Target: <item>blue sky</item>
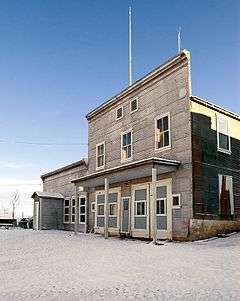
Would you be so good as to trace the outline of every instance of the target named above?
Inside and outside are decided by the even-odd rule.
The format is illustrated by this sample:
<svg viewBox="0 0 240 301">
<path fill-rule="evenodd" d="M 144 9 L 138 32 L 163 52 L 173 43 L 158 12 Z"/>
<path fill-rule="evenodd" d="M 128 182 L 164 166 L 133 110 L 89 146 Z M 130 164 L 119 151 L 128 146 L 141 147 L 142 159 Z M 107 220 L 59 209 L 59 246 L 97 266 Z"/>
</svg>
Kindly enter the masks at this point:
<svg viewBox="0 0 240 301">
<path fill-rule="evenodd" d="M 128 6 L 132 4 L 133 16 L 133 77 L 135 81 L 177 53 L 177 27 L 182 26 L 182 47 L 191 50 L 193 93 L 239 113 L 240 107 L 238 88 L 240 84 L 239 74 L 240 70 L 240 1 L 153 1 L 149 0 L 127 1 L 72 1 L 50 0 L 32 1 L 28 0 L 6 1 L 0 0 L 0 7 L 0 133 L 0 150 L 0 185 L 26 183 L 40 183 L 39 174 L 87 156 L 87 123 L 85 119 L 86 113 L 124 88 L 128 85 Z M 0 186 L 0 204 L 7 201 L 16 186 Z M 68 144 L 72 145 L 41 146 L 20 144 L 15 142 L 30 142 Z M 32 186 L 22 190 L 23 203 Z"/>
</svg>

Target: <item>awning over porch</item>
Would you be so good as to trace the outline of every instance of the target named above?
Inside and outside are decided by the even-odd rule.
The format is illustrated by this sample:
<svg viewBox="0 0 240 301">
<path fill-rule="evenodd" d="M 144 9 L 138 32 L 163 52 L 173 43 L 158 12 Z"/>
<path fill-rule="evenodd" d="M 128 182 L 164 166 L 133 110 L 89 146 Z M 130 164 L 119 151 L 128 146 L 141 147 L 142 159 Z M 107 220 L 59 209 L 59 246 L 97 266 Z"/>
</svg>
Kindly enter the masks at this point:
<svg viewBox="0 0 240 301">
<path fill-rule="evenodd" d="M 157 174 L 162 174 L 176 171 L 179 165 L 180 165 L 180 161 L 166 159 L 164 158 L 157 158 L 153 157 L 148 159 L 132 162 L 119 166 L 100 171 L 81 177 L 71 182 L 79 186 L 90 187 L 95 187 L 104 185 L 104 179 L 108 178 L 110 184 L 121 182 L 125 182 L 130 180 L 148 177 L 152 175 L 152 168 L 157 168 Z"/>
</svg>

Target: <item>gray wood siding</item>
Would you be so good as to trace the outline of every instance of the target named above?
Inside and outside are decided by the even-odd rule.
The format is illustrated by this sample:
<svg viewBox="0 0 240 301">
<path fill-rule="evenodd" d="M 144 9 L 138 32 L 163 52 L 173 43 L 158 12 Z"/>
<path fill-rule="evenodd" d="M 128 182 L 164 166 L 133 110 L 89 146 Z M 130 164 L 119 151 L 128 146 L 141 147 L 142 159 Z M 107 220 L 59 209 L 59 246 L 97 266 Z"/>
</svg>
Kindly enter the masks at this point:
<svg viewBox="0 0 240 301">
<path fill-rule="evenodd" d="M 89 168 L 88 172 L 92 173 L 96 171 L 96 144 L 102 141 L 106 142 L 106 169 L 121 165 L 121 136 L 121 132 L 125 131 L 132 127 L 133 133 L 133 161 L 135 161 L 151 157 L 162 157 L 179 160 L 184 164 L 191 162 L 191 135 L 190 124 L 189 101 L 189 92 L 188 65 L 185 61 L 181 66 L 164 77 L 160 77 L 152 83 L 144 86 L 130 96 L 126 97 L 110 108 L 99 114 L 89 121 Z M 154 150 L 155 146 L 155 125 L 154 120 L 158 115 L 170 112 L 171 126 L 171 133 L 172 149 L 160 152 Z M 139 97 L 138 111 L 130 114 L 130 100 L 136 96 Z M 122 119 L 116 121 L 116 108 L 121 104 L 124 109 L 124 115 Z M 188 92 L 184 98 L 179 99 L 179 90 L 184 87 Z"/>
</svg>

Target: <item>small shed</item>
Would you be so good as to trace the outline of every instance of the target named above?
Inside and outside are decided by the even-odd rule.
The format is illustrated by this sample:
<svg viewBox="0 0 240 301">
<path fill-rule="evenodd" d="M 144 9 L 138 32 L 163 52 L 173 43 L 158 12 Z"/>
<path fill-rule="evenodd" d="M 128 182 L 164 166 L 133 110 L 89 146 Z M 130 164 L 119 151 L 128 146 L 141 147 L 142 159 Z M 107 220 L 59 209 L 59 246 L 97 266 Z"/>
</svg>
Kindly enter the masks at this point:
<svg viewBox="0 0 240 301">
<path fill-rule="evenodd" d="M 64 196 L 59 193 L 54 193 L 35 191 L 32 196 L 34 200 L 33 224 L 33 230 L 58 229 L 63 229 L 63 204 Z"/>
</svg>

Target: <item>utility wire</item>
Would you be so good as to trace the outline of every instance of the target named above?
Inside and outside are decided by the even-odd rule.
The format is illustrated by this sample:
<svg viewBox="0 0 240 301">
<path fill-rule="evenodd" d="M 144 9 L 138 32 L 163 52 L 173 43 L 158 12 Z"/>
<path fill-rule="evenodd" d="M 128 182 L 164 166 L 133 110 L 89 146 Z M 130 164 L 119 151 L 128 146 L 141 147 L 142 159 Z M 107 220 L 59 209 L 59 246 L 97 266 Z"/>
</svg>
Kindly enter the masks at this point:
<svg viewBox="0 0 240 301">
<path fill-rule="evenodd" d="M 40 142 L 22 141 L 11 141 L 3 139 L 0 139 L 0 143 L 7 144 L 21 144 L 28 145 L 45 146 L 86 146 L 89 144 L 85 143 L 64 143 L 46 142 Z"/>
</svg>

